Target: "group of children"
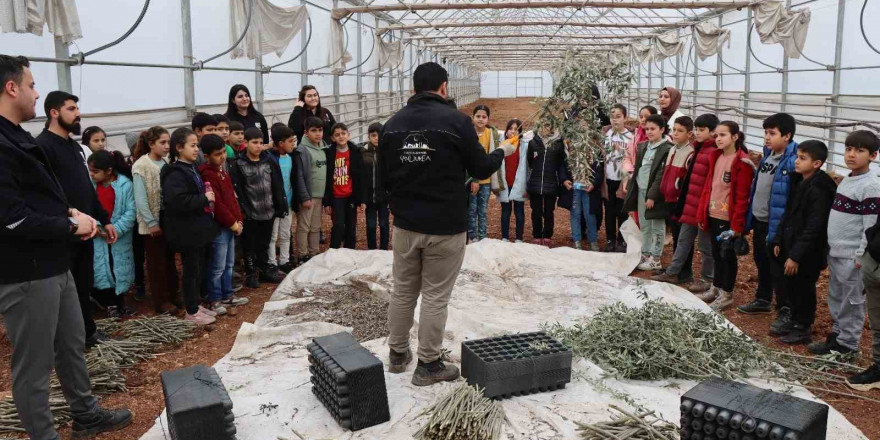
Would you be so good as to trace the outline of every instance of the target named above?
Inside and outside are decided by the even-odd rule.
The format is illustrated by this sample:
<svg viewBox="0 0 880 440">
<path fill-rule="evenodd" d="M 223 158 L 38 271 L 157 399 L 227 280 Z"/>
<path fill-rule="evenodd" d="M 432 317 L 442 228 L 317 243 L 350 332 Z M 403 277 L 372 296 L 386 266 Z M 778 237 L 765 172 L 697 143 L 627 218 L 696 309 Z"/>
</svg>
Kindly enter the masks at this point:
<svg viewBox="0 0 880 440">
<path fill-rule="evenodd" d="M 295 131 L 282 123 L 271 127 L 272 144 L 264 145 L 262 131 L 218 115 L 196 113 L 190 127 L 169 131 L 157 125 L 135 136 L 127 136 L 133 154 L 127 159 L 119 151 L 106 151 L 106 133 L 98 127 L 90 127 L 83 133 L 83 151 L 100 205 L 109 214 L 118 237 L 114 240 L 102 230 L 95 240 L 95 285 L 93 297 L 107 308 L 109 316 L 120 318 L 135 313 L 125 302 L 125 294 L 135 285 L 135 300 L 144 300 L 147 281 L 156 313 L 173 312 L 185 308 L 185 318 L 201 326 L 213 323 L 218 315 L 234 312 L 234 307 L 247 304 L 249 299 L 235 295 L 244 286 L 235 284 L 236 264 L 243 261 L 245 287 L 256 288 L 263 282 L 279 283 L 297 264 L 292 247 L 295 215 L 298 262 L 303 263 L 320 252 L 322 212 L 332 217 L 330 248 L 356 247 L 357 211 L 363 212 L 366 203 L 368 248 L 376 250 L 376 225 L 380 226 L 378 248 L 388 250 L 389 237 L 388 197 L 378 193 L 376 154 L 381 123 L 369 125 L 369 141 L 359 146 L 351 142 L 347 125 L 336 122 L 332 127 L 331 146 L 324 141 L 324 122 L 318 117 L 305 118 L 302 147 L 298 148 Z M 181 277 L 176 268 L 176 254 L 180 255 L 183 272 Z M 178 287 L 182 279 L 182 299 Z M 150 277 L 145 280 L 144 265 Z"/>
</svg>

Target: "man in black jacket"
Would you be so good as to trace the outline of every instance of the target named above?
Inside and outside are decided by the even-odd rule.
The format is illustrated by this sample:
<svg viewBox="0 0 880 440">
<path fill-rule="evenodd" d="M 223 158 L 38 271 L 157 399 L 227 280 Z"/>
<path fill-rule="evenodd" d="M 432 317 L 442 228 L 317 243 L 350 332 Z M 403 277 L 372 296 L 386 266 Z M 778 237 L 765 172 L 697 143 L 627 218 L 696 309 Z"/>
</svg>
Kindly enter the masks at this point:
<svg viewBox="0 0 880 440">
<path fill-rule="evenodd" d="M 413 358 L 408 342 L 415 306 L 421 293 L 422 298 L 419 326 L 418 364 L 412 379 L 413 385 L 424 386 L 457 379 L 460 371 L 454 366 L 445 366 L 440 358 L 450 296 L 464 257 L 466 241 L 468 196 L 464 186 L 466 175 L 480 179 L 487 178 L 500 167 L 503 157 L 513 153 L 516 146 L 506 144 L 487 155 L 480 143 L 470 118 L 450 107 L 446 101 L 448 76 L 446 70 L 438 64 L 430 62 L 420 65 L 414 72 L 413 83 L 416 94 L 410 98 L 406 106 L 389 119 L 380 135 L 379 156 L 380 184 L 390 193 L 390 207 L 394 215 L 393 264 L 394 289 L 388 309 L 390 359 L 389 372 L 402 373 Z"/>
<path fill-rule="evenodd" d="M 0 308 L 13 352 L 11 359 L 13 398 L 25 431 L 33 440 L 55 440 L 60 438 L 53 425 L 53 417 L 49 407 L 49 372 L 55 368 L 74 421 L 72 431 L 74 436 L 84 436 L 120 429 L 132 422 L 130 411 L 109 411 L 101 409 L 92 395 L 84 354 L 85 335 L 73 278 L 69 270 L 69 242 L 90 240 L 97 232 L 95 220 L 70 206 L 48 160 L 31 135 L 21 128 L 20 123 L 34 118 L 37 94 L 27 58 L 0 55 L 0 192 Z"/>
<path fill-rule="evenodd" d="M 116 241 L 116 232 L 110 221 L 109 217 L 98 201 L 96 192 L 89 176 L 80 144 L 71 138 L 71 134 L 80 134 L 80 114 L 77 97 L 63 91 L 52 91 L 45 97 L 44 106 L 47 119 L 46 127 L 36 140 L 37 144 L 42 148 L 64 191 L 70 206 L 96 219 L 106 230 L 109 237 L 108 245 Z M 70 243 L 70 269 L 75 281 L 86 334 L 86 344 L 89 348 L 106 336 L 97 333 L 92 313 L 92 305 L 90 299 L 94 276 L 94 250 L 92 241 L 83 241 Z"/>
</svg>

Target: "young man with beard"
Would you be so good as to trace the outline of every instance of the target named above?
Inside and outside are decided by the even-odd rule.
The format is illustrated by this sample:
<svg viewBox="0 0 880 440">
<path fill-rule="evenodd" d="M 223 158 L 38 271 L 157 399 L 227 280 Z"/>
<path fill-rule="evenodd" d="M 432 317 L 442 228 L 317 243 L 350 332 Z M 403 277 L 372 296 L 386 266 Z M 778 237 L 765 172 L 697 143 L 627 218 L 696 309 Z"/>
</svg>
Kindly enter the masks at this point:
<svg viewBox="0 0 880 440">
<path fill-rule="evenodd" d="M 104 225 L 108 236 L 108 244 L 113 244 L 117 238 L 116 230 L 110 223 L 109 217 L 99 203 L 95 189 L 90 179 L 80 145 L 70 136 L 80 134 L 80 113 L 77 103 L 79 97 L 62 91 L 52 91 L 45 97 L 44 108 L 47 119 L 46 127 L 36 139 L 37 145 L 44 151 L 50 166 L 62 187 L 70 207 L 96 219 L 100 225 Z M 98 335 L 92 313 L 92 306 L 90 296 L 93 284 L 94 271 L 93 260 L 94 250 L 92 241 L 76 241 L 70 243 L 70 269 L 76 285 L 86 333 L 86 346 L 90 347 L 106 336 Z"/>
<path fill-rule="evenodd" d="M 49 404 L 50 372 L 54 366 L 73 420 L 72 437 L 79 438 L 124 428 L 132 422 L 132 413 L 126 410 L 112 411 L 101 409 L 92 393 L 84 352 L 84 333 L 73 279 L 69 267 L 69 242 L 87 243 L 97 232 L 95 219 L 71 207 L 43 151 L 35 145 L 35 139 L 19 125 L 34 118 L 38 96 L 27 58 L 0 55 L 0 226 L 0 311 L 4 318 L 7 335 L 12 345 L 11 365 L 13 398 L 25 432 L 34 440 L 59 440 Z"/>
</svg>

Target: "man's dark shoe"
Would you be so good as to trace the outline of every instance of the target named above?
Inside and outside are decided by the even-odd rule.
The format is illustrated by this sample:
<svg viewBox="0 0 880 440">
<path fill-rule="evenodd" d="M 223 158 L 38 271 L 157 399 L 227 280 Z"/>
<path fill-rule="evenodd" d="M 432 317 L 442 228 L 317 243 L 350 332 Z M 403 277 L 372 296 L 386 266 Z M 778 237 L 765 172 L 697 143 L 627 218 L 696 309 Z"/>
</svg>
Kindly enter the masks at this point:
<svg viewBox="0 0 880 440">
<path fill-rule="evenodd" d="M 783 307 L 778 311 L 776 319 L 771 324 L 769 334 L 772 336 L 784 336 L 790 332 L 794 323 L 791 318 L 791 310 L 787 307 Z"/>
<path fill-rule="evenodd" d="M 260 282 L 265 282 L 277 284 L 283 281 L 286 275 L 282 273 L 274 266 L 269 266 L 264 270 L 259 270 L 259 278 Z"/>
<path fill-rule="evenodd" d="M 816 355 L 822 355 L 830 353 L 831 347 L 837 346 L 836 340 L 839 335 L 836 333 L 829 333 L 827 336 L 825 341 L 819 341 L 809 344 L 807 348 L 810 353 Z"/>
<path fill-rule="evenodd" d="M 99 408 L 93 415 L 80 419 L 74 418 L 73 424 L 71 432 L 72 438 L 85 438 L 92 437 L 100 433 L 116 431 L 123 429 L 131 424 L 133 419 L 132 413 L 128 410 L 108 410 Z"/>
<path fill-rule="evenodd" d="M 738 306 L 737 309 L 739 312 L 747 314 L 768 314 L 772 312 L 772 304 L 768 301 L 761 299 L 757 299 L 745 305 Z"/>
<path fill-rule="evenodd" d="M 847 379 L 847 384 L 852 388 L 859 391 L 869 391 L 873 389 L 880 389 L 880 364 L 875 363 L 866 370 Z"/>
<path fill-rule="evenodd" d="M 825 355 L 834 352 L 844 355 L 848 355 L 857 354 L 858 350 L 849 348 L 841 345 L 835 340 L 819 347 L 815 347 L 816 351 L 812 348 L 814 344 L 809 345 L 808 350 L 812 353 L 816 355 Z"/>
<path fill-rule="evenodd" d="M 109 336 L 101 332 L 96 331 L 95 333 L 86 339 L 86 348 L 92 348 L 100 342 L 109 340 L 110 338 Z"/>
<path fill-rule="evenodd" d="M 604 247 L 604 251 L 602 251 L 608 253 L 615 252 L 616 252 L 616 246 L 617 246 L 616 242 L 611 240 L 607 240 Z"/>
<path fill-rule="evenodd" d="M 412 362 L 413 356 L 411 350 L 408 350 L 404 353 L 398 353 L 391 349 L 389 351 L 389 365 L 388 369 L 389 373 L 401 373 L 405 371 L 407 366 Z"/>
<path fill-rule="evenodd" d="M 809 344 L 812 340 L 811 332 L 811 328 L 803 326 L 802 324 L 794 323 L 791 328 L 788 334 L 781 337 L 780 340 L 783 343 L 793 345 Z"/>
<path fill-rule="evenodd" d="M 453 381 L 460 377 L 459 369 L 453 365 L 445 365 L 441 360 L 425 363 L 419 360 L 415 371 L 412 378 L 412 384 L 416 386 L 427 386 L 446 381 Z"/>
</svg>

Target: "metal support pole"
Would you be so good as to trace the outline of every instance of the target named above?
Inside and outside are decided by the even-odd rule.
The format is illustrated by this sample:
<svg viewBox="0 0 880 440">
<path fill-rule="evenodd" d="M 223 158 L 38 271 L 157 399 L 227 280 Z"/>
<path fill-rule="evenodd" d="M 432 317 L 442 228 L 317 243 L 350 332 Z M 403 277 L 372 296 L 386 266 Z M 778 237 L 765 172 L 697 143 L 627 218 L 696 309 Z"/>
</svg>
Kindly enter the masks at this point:
<svg viewBox="0 0 880 440">
<path fill-rule="evenodd" d="M 699 89 L 699 72 L 698 67 L 700 60 L 699 56 L 696 52 L 696 46 L 694 46 L 694 57 L 693 80 L 693 87 L 694 91 L 693 96 L 693 111 L 696 116 L 697 113 L 697 108 Z"/>
<path fill-rule="evenodd" d="M 71 93 L 73 92 L 72 87 L 71 69 L 69 63 L 56 63 L 56 70 L 59 90 Z M 54 39 L 54 45 L 55 57 L 61 59 L 69 58 L 69 54 L 68 45 L 64 43 L 60 38 L 56 37 Z"/>
<path fill-rule="evenodd" d="M 362 65 L 363 61 L 362 46 L 362 22 L 361 24 L 363 14 L 358 12 L 356 25 L 357 33 L 357 48 L 356 52 L 357 66 L 356 71 L 357 75 L 356 80 L 356 93 L 358 101 L 358 118 L 363 120 L 365 116 L 364 111 L 363 94 Z"/>
<path fill-rule="evenodd" d="M 718 52 L 716 58 L 717 61 L 716 66 L 716 79 L 715 102 L 715 106 L 717 109 L 720 105 L 720 97 L 721 91 L 723 87 L 723 64 L 722 60 L 723 52 L 723 47 L 719 47 Z M 718 16 L 718 23 L 719 29 L 723 24 L 722 16 Z"/>
<path fill-rule="evenodd" d="M 646 104 L 649 103 L 652 95 L 653 69 L 653 60 L 648 59 L 648 86 Z"/>
<path fill-rule="evenodd" d="M 845 10 L 846 0 L 838 0 L 838 16 L 836 34 L 834 68 L 833 73 L 832 92 L 830 100 L 832 104 L 838 104 L 841 84 L 841 71 L 839 70 L 842 61 L 843 43 L 843 37 L 845 22 Z M 837 123 L 838 107 L 834 105 L 830 109 L 831 114 L 830 123 Z M 829 130 L 827 138 L 832 139 L 837 139 L 837 131 Z M 836 151 L 836 141 L 829 141 L 829 151 L 832 152 Z M 832 167 L 830 161 L 826 161 L 826 169 L 830 171 Z"/>
<path fill-rule="evenodd" d="M 786 104 L 789 85 L 789 75 L 788 71 L 789 67 L 789 59 L 783 51 L 782 80 L 780 101 L 782 102 L 781 107 L 781 111 L 784 112 L 788 109 Z M 791 5 L 791 0 L 786 0 L 786 9 L 790 9 Z"/>
<path fill-rule="evenodd" d="M 334 102 L 340 102 L 340 75 L 333 75 L 333 86 L 332 84 L 333 90 Z M 333 0 L 333 7 L 336 8 L 338 7 L 338 0 Z M 341 111 L 345 110 L 339 106 L 337 106 L 337 110 L 341 112 Z"/>
<path fill-rule="evenodd" d="M 376 73 L 377 74 L 374 78 L 374 89 L 376 101 L 375 103 L 376 115 L 381 114 L 380 86 L 381 66 L 380 66 Z M 375 16 L 374 17 L 375 30 L 379 28 L 379 18 Z M 379 38 L 378 36 L 375 38 Z M 378 57 L 377 62 L 378 64 Z"/>
<path fill-rule="evenodd" d="M 307 41 L 305 31 L 305 27 L 301 33 L 301 50 L 303 50 L 300 60 L 300 71 L 304 73 L 300 74 L 301 83 L 300 85 L 301 87 L 308 84 L 309 80 L 308 75 L 308 60 Z M 300 0 L 301 5 L 307 8 L 307 0 Z M 311 29 L 310 32 L 314 32 Z"/>
<path fill-rule="evenodd" d="M 677 89 L 681 90 L 680 70 L 681 68 L 681 53 L 676 55 L 675 66 L 675 83 Z M 679 27 L 676 32 L 680 40 L 681 30 Z"/>
<path fill-rule="evenodd" d="M 182 40 L 183 48 L 183 64 L 187 66 L 191 66 L 193 62 L 192 43 L 191 11 L 190 0 L 180 0 L 181 8 Z M 196 109 L 194 89 L 194 69 L 183 69 L 185 107 L 188 119 L 195 115 Z"/>
<path fill-rule="evenodd" d="M 751 55 L 748 46 L 746 46 L 745 61 L 745 65 L 744 69 L 745 73 L 744 78 L 744 93 L 743 112 L 745 113 L 743 116 L 743 123 L 744 131 L 748 132 L 748 118 L 746 115 L 749 111 L 751 84 L 750 78 L 751 72 Z M 747 30 L 751 29 L 753 19 L 752 14 L 752 9 L 747 7 L 747 17 L 746 28 Z"/>
<path fill-rule="evenodd" d="M 257 53 L 255 59 L 255 84 L 256 108 L 260 113 L 264 112 L 264 97 L 263 70 L 263 65 L 259 35 L 256 39 L 257 43 Z M 254 28 L 254 32 L 259 32 L 259 29 Z"/>
</svg>

